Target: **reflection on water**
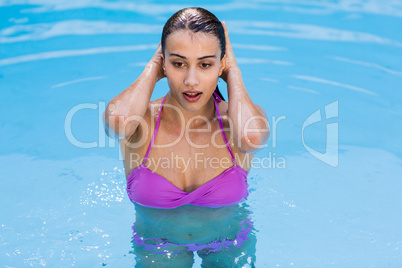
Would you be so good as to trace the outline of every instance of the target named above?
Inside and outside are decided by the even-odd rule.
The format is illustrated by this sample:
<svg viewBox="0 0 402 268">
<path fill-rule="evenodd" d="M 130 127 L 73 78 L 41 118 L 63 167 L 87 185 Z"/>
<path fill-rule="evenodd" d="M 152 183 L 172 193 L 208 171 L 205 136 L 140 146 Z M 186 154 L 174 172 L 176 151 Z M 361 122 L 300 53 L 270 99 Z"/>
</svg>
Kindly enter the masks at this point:
<svg viewBox="0 0 402 268">
<path fill-rule="evenodd" d="M 243 266 L 253 267 L 255 260 L 256 244 L 255 229 L 251 220 L 249 206 L 243 202 L 235 205 L 216 208 L 212 208 L 188 205 L 172 209 L 157 209 L 145 207 L 135 204 L 136 214 L 136 220 L 133 226 L 133 237 L 132 241 L 137 267 L 145 267 L 150 264 L 173 265 L 177 267 L 186 267 L 193 264 L 193 251 L 197 253 L 203 260 L 203 266 L 211 265 L 215 267 L 218 263 L 227 267 Z"/>
</svg>

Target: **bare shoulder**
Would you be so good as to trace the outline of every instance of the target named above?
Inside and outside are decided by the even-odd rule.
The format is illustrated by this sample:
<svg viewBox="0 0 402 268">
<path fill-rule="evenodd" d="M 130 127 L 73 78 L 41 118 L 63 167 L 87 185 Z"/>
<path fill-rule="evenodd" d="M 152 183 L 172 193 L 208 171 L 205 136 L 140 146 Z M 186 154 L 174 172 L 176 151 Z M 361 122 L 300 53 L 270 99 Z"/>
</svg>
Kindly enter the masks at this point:
<svg viewBox="0 0 402 268">
<path fill-rule="evenodd" d="M 142 119 L 135 132 L 131 136 L 126 139 L 126 141 L 131 143 L 133 142 L 137 142 L 142 139 L 144 139 L 144 136 L 148 136 L 151 131 L 152 127 L 151 124 L 155 125 L 156 120 L 160 111 L 161 104 L 162 100 L 162 98 L 160 98 L 149 102 L 148 107 Z"/>
<path fill-rule="evenodd" d="M 120 146 L 121 150 L 124 160 L 125 167 L 128 173 L 133 169 L 140 165 L 140 161 L 130 161 L 133 159 L 139 160 L 143 158 L 150 143 L 157 118 L 160 111 L 160 106 L 162 98 L 150 102 L 146 111 L 140 123 L 134 133 L 129 137 L 125 139 L 120 140 Z"/>
<path fill-rule="evenodd" d="M 160 105 L 162 102 L 162 98 L 160 98 L 149 102 L 148 107 L 140 123 L 137 128 L 132 135 L 124 139 L 120 140 L 120 145 L 121 149 L 127 151 L 131 153 L 137 153 L 141 154 L 145 146 L 150 143 L 152 132 L 152 128 L 155 124 L 157 118 L 160 111 Z"/>
<path fill-rule="evenodd" d="M 236 161 L 244 170 L 249 171 L 251 167 L 251 163 L 254 156 L 254 154 L 248 154 L 241 152 L 239 148 L 238 143 L 234 138 L 234 128 L 232 123 L 228 115 L 228 110 L 229 106 L 228 102 L 224 101 L 221 101 L 218 105 L 219 111 L 222 117 L 222 120 L 226 136 L 228 140 L 229 144 L 230 147 L 234 155 L 235 155 Z"/>
</svg>

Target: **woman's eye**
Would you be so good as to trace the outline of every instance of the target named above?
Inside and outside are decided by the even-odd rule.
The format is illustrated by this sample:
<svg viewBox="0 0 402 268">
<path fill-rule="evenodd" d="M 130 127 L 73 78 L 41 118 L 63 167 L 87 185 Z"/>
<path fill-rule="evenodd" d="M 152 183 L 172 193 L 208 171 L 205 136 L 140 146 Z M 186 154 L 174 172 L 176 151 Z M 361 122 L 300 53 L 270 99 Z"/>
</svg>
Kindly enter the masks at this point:
<svg viewBox="0 0 402 268">
<path fill-rule="evenodd" d="M 183 65 L 183 63 L 179 62 L 173 62 L 173 65 L 178 68 L 182 67 Z"/>
<path fill-rule="evenodd" d="M 207 63 L 203 63 L 201 64 L 202 68 L 207 68 L 211 66 L 211 64 Z"/>
</svg>

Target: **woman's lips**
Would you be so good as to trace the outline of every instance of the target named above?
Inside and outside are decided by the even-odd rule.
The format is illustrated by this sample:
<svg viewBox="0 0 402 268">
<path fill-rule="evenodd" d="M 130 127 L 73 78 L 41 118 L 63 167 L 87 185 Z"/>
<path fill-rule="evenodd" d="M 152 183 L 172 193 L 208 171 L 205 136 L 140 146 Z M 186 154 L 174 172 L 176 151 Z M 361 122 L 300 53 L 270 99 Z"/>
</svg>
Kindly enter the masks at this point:
<svg viewBox="0 0 402 268">
<path fill-rule="evenodd" d="M 196 91 L 186 91 L 182 93 L 184 94 L 183 95 L 186 100 L 190 102 L 196 102 L 201 96 L 202 92 Z"/>
</svg>

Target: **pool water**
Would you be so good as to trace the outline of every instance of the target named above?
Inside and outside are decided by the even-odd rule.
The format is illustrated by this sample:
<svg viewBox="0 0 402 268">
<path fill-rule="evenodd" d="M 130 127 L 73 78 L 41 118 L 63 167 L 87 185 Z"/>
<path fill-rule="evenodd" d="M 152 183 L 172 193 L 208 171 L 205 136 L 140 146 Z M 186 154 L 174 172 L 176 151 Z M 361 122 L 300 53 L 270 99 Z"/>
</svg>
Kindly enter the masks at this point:
<svg viewBox="0 0 402 268">
<path fill-rule="evenodd" d="M 138 261 L 133 248 L 133 226 L 136 216 L 135 208 L 126 195 L 124 170 L 117 144 L 105 136 L 100 116 L 108 101 L 132 83 L 152 56 L 159 42 L 163 25 L 174 12 L 184 7 L 197 5 L 211 10 L 220 19 L 226 21 L 234 51 L 248 91 L 253 100 L 264 108 L 270 121 L 271 135 L 266 148 L 258 152 L 248 179 L 250 195 L 242 205 L 251 213 L 243 219 L 252 220 L 252 229 L 249 233 L 250 251 L 238 252 L 238 265 L 252 257 L 256 267 L 402 267 L 402 198 L 400 192 L 402 188 L 402 37 L 400 33 L 402 22 L 402 1 L 358 0 L 328 1 L 299 0 L 279 1 L 180 1 L 167 3 L 163 1 L 47 0 L 0 0 L 0 193 L 2 200 L 0 207 L 0 263 L 6 267 L 47 266 L 51 267 L 80 266 L 134 267 Z M 151 99 L 159 98 L 167 93 L 167 84 L 165 79 L 157 84 Z M 203 261 L 199 254 L 194 254 L 193 267 L 200 267 Z M 222 80 L 219 84 L 223 95 L 228 96 Z M 217 233 L 228 231 L 225 227 L 217 228 Z"/>
</svg>

